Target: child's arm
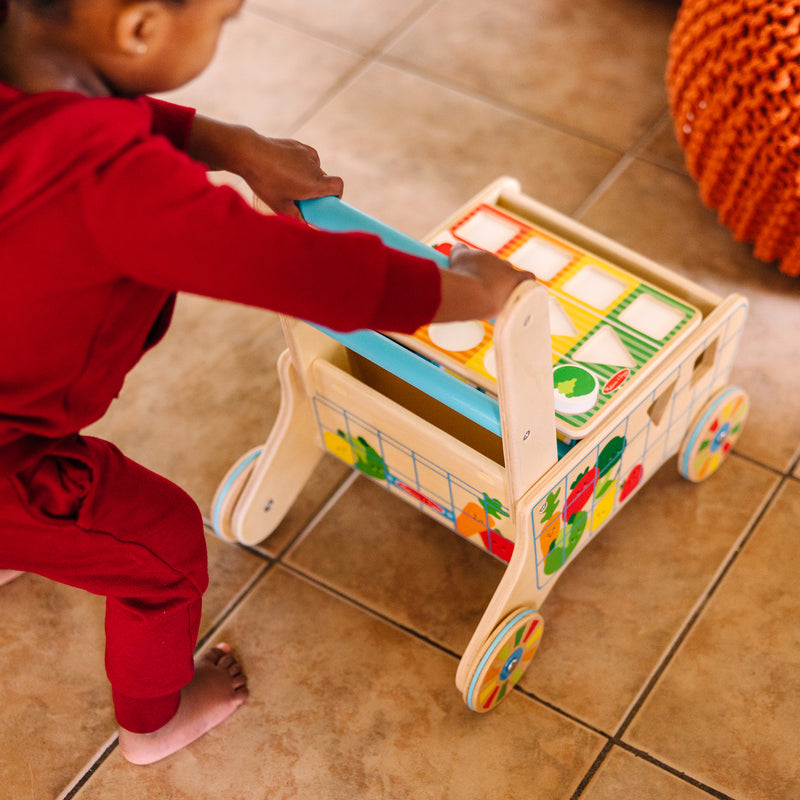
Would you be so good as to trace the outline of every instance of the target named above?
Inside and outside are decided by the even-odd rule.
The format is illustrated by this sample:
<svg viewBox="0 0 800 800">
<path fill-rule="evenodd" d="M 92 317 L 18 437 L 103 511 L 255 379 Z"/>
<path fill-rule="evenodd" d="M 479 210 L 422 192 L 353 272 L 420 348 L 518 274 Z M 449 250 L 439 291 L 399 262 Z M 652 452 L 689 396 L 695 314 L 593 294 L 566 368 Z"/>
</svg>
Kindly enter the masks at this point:
<svg viewBox="0 0 800 800">
<path fill-rule="evenodd" d="M 342 178 L 326 175 L 320 165 L 319 156 L 313 148 L 293 140 L 264 137 L 248 127 L 224 123 L 196 114 L 188 139 L 187 153 L 212 170 L 223 169 L 241 176 L 260 199 L 264 201 L 273 211 L 299 219 L 301 214 L 293 201 L 333 195 L 341 196 L 343 189 Z"/>
<path fill-rule="evenodd" d="M 228 124 L 197 115 L 190 131 L 187 150 L 191 156 L 211 169 L 225 169 L 243 177 L 258 196 L 276 212 L 303 219 L 294 201 L 332 195 L 341 196 L 343 187 L 342 178 L 325 175 L 321 168 L 318 153 L 312 148 L 294 140 L 272 139 L 261 136 L 250 128 Z M 510 294 L 518 284 L 533 276 L 513 268 L 506 262 L 490 254 L 456 245 L 452 251 L 449 270 L 441 270 L 441 303 L 433 321 L 440 322 L 482 318 L 488 319 L 497 315 Z"/>
</svg>

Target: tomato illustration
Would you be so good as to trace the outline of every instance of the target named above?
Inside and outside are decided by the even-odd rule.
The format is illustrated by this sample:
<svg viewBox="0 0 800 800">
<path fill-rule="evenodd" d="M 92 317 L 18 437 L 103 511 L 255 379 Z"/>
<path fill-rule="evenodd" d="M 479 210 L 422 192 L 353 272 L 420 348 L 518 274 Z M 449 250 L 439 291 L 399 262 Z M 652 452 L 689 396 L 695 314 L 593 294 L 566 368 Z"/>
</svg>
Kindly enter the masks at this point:
<svg viewBox="0 0 800 800">
<path fill-rule="evenodd" d="M 489 530 L 483 530 L 481 533 L 481 538 L 487 550 L 502 560 L 506 562 L 510 560 L 514 547 L 514 543 L 501 535 L 499 531 L 493 529 Z"/>
<path fill-rule="evenodd" d="M 595 466 L 580 475 L 573 485 L 571 492 L 567 498 L 564 517 L 568 520 L 576 513 L 582 510 L 592 496 L 599 475 L 599 471 Z"/>
<path fill-rule="evenodd" d="M 619 499 L 620 502 L 624 501 L 639 484 L 643 473 L 643 468 L 641 464 L 637 464 L 631 471 L 624 481 L 620 490 Z"/>
</svg>

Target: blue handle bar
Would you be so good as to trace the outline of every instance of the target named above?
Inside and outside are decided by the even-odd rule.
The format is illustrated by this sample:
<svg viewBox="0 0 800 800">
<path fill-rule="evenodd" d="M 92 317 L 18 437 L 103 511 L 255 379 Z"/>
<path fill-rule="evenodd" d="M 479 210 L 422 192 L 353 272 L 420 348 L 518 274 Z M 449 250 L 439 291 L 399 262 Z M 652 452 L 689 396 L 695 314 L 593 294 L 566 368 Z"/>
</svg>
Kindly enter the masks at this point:
<svg viewBox="0 0 800 800">
<path fill-rule="evenodd" d="M 341 333 L 322 326 L 315 326 L 332 338 L 371 361 L 380 365 L 407 382 L 498 436 L 501 435 L 500 413 L 496 399 L 462 381 L 442 368 L 391 339 L 374 331 L 364 330 L 351 333 Z M 335 197 L 325 197 L 297 202 L 306 221 L 319 228 L 335 232 L 365 232 L 377 235 L 386 246 L 414 255 L 433 260 L 442 267 L 447 267 L 449 260 L 448 256 L 381 222 Z"/>
<path fill-rule="evenodd" d="M 370 216 L 336 197 L 331 196 L 300 201 L 297 203 L 306 221 L 319 228 L 334 232 L 351 232 L 356 231 L 377 234 L 386 246 L 414 255 L 434 260 L 440 267 L 446 268 L 450 262 L 448 256 Z"/>
</svg>

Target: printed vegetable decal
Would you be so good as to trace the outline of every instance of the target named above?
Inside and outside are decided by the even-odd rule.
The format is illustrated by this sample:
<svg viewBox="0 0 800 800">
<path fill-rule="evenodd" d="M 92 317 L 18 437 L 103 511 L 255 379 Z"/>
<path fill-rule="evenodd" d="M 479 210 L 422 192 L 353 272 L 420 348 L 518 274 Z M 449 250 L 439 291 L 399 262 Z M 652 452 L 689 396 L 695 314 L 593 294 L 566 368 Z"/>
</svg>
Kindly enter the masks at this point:
<svg viewBox="0 0 800 800">
<path fill-rule="evenodd" d="M 605 480 L 598 484 L 592 516 L 592 529 L 596 531 L 597 529 L 611 513 L 613 509 L 617 482 L 616 477 L 609 480 Z"/>
<path fill-rule="evenodd" d="M 598 470 L 599 474 L 594 495 L 595 501 L 592 516 L 592 529 L 596 530 L 613 511 L 620 461 L 625 448 L 626 441 L 624 436 L 615 436 L 605 445 L 598 458 Z"/>
<path fill-rule="evenodd" d="M 570 493 L 567 498 L 565 512 L 565 517 L 568 521 L 573 514 L 583 509 L 593 494 L 599 473 L 597 467 L 587 468 L 585 472 L 581 473 L 572 485 Z"/>
<path fill-rule="evenodd" d="M 612 467 L 620 461 L 623 452 L 625 448 L 626 441 L 624 436 L 615 436 L 608 442 L 600 453 L 597 464 L 600 476 L 604 476 Z"/>
<path fill-rule="evenodd" d="M 445 514 L 446 510 L 442 506 L 407 484 L 398 480 L 393 476 L 389 475 L 386 480 L 391 484 L 407 494 L 421 504 L 441 514 Z"/>
<path fill-rule="evenodd" d="M 550 492 L 544 504 L 540 509 L 542 514 L 541 521 L 544 522 L 551 518 L 558 508 L 561 490 L 561 486 L 555 490 Z"/>
<path fill-rule="evenodd" d="M 363 437 L 352 438 L 339 429 L 335 434 L 329 431 L 325 432 L 324 436 L 325 444 L 330 452 L 352 466 L 354 466 L 365 474 L 376 479 L 385 480 L 387 473 L 386 465 L 383 459 Z"/>
<path fill-rule="evenodd" d="M 478 536 L 484 547 L 498 557 L 507 562 L 510 558 L 513 551 L 514 543 L 505 537 L 493 526 L 497 524 L 495 517 L 509 517 L 509 513 L 504 509 L 500 500 L 490 497 L 484 492 L 483 497 L 479 503 L 471 502 L 467 503 L 457 518 L 455 523 L 456 531 L 469 538 Z"/>
<path fill-rule="evenodd" d="M 593 408 L 597 401 L 599 390 L 599 384 L 594 374 L 585 368 L 574 364 L 562 364 L 554 367 L 553 374 L 554 398 L 556 411 L 565 414 L 581 414 Z"/>
<path fill-rule="evenodd" d="M 484 545 L 490 552 L 505 562 L 509 561 L 513 552 L 514 547 L 514 543 L 502 536 L 498 530 L 494 529 L 481 531 L 481 538 Z"/>
<path fill-rule="evenodd" d="M 351 466 L 355 464 L 355 458 L 351 444 L 342 432 L 335 433 L 331 431 L 324 431 L 324 441 L 328 450 L 335 456 Z"/>
<path fill-rule="evenodd" d="M 643 469 L 642 464 L 637 464 L 631 471 L 625 479 L 620 490 L 619 499 L 620 502 L 624 501 L 639 484 L 643 474 Z"/>
<path fill-rule="evenodd" d="M 560 513 L 555 513 L 559 510 L 560 504 L 561 486 L 550 492 L 544 502 L 539 508 L 541 515 L 540 522 L 546 524 L 539 534 L 538 541 L 542 557 L 546 557 L 549 552 L 554 546 L 561 529 L 562 518 Z"/>
<path fill-rule="evenodd" d="M 551 518 L 539 535 L 539 540 L 540 552 L 544 558 L 555 545 L 556 541 L 561 530 L 561 516 L 559 515 Z"/>
<path fill-rule="evenodd" d="M 589 514 L 585 511 L 580 511 L 569 518 L 565 534 L 561 536 L 546 558 L 544 566 L 544 573 L 550 575 L 559 570 L 568 559 L 579 542 L 586 528 Z"/>
</svg>

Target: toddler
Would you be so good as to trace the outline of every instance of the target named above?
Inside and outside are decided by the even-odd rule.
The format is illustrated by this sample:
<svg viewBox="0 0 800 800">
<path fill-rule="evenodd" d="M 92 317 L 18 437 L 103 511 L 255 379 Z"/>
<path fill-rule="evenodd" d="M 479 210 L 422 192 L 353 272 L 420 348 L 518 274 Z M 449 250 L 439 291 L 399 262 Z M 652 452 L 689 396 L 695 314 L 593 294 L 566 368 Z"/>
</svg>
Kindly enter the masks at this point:
<svg viewBox="0 0 800 800">
<path fill-rule="evenodd" d="M 363 328 L 409 332 L 426 323 L 494 316 L 517 284 L 530 277 L 489 254 L 456 247 L 448 268 L 386 248 L 376 237 L 360 234 L 331 234 L 309 228 L 300 217 L 295 200 L 342 193 L 342 179 L 324 174 L 316 151 L 295 141 L 264 138 L 248 128 L 222 123 L 147 96 L 178 87 L 198 75 L 210 62 L 224 23 L 241 9 L 242 0 L 0 0 L 0 495 L 0 584 L 26 570 L 106 597 L 106 663 L 124 756 L 133 763 L 148 764 L 175 752 L 226 718 L 247 698 L 247 680 L 229 645 L 222 643 L 193 660 L 203 595 L 208 581 L 203 522 L 195 503 L 178 487 L 127 458 L 112 444 L 79 432 L 102 415 L 121 388 L 126 374 L 166 332 L 178 290 L 245 303 L 344 330 Z M 225 169 L 240 175 L 276 215 L 255 213 L 231 188 L 211 186 L 206 170 Z"/>
</svg>

